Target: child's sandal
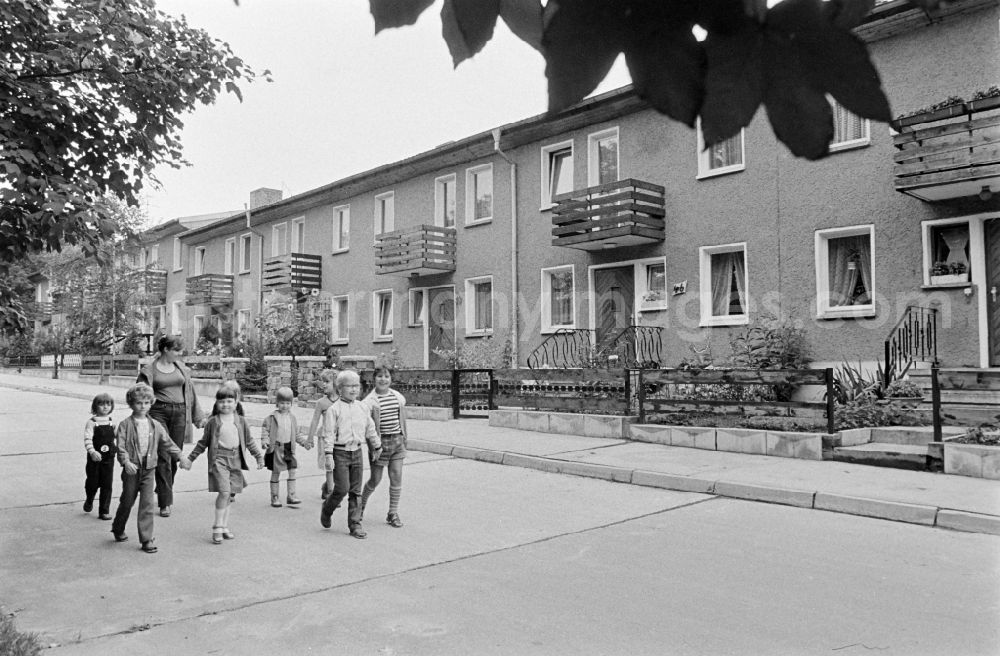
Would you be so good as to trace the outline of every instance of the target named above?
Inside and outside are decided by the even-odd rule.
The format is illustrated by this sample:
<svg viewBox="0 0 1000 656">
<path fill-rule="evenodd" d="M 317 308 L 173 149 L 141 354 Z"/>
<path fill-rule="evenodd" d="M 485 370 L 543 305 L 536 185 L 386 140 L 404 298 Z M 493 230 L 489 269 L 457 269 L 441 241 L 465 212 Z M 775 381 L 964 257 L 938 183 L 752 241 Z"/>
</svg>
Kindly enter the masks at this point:
<svg viewBox="0 0 1000 656">
<path fill-rule="evenodd" d="M 219 526 L 213 526 L 212 541 L 213 544 L 221 544 L 223 540 L 223 532 L 224 528 Z"/>
<path fill-rule="evenodd" d="M 393 527 L 398 528 L 404 526 L 397 512 L 391 512 L 387 514 L 386 523 Z"/>
<path fill-rule="evenodd" d="M 222 537 L 227 540 L 231 540 L 235 539 L 235 536 L 227 527 L 222 529 Z"/>
</svg>

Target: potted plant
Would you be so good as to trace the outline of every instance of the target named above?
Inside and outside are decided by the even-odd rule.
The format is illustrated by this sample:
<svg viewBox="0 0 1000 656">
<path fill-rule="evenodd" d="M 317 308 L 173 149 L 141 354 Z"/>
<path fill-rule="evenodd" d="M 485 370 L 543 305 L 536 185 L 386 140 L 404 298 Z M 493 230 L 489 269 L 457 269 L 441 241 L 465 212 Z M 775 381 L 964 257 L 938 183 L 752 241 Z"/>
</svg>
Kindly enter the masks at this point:
<svg viewBox="0 0 1000 656">
<path fill-rule="evenodd" d="M 970 112 L 975 112 L 993 109 L 1000 107 L 1000 87 L 995 85 L 984 91 L 977 91 L 967 105 Z"/>
<path fill-rule="evenodd" d="M 969 277 L 968 268 L 966 264 L 961 262 L 952 262 L 936 261 L 932 266 L 930 272 L 930 285 L 951 285 L 968 283 Z"/>
<path fill-rule="evenodd" d="M 955 96 L 950 96 L 941 102 L 901 115 L 891 122 L 893 129 L 899 131 L 904 127 L 930 122 L 943 120 L 968 113 L 968 108 L 963 98 Z"/>
</svg>

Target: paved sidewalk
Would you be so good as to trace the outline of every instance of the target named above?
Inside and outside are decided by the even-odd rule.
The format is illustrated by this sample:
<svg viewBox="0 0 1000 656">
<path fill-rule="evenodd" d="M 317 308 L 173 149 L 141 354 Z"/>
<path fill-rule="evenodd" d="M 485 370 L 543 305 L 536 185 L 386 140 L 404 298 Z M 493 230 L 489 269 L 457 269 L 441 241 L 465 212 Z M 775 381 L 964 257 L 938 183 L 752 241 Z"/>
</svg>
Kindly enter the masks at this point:
<svg viewBox="0 0 1000 656">
<path fill-rule="evenodd" d="M 830 461 L 813 461 L 703 450 L 621 440 L 529 432 L 489 426 L 485 420 L 464 419 L 443 422 L 410 421 L 409 449 L 549 472 L 598 478 L 617 482 L 811 508 L 971 532 L 1000 535 L 1000 485 L 995 481 L 934 473 L 892 469 Z M 56 379 L 0 372 L 1 387 L 88 399 L 103 388 L 124 399 L 124 389 Z M 273 407 L 249 402 L 244 406 L 250 423 L 258 425 Z M 294 411 L 302 427 L 308 427 L 312 409 L 295 407 Z M 200 397 L 206 409 L 212 406 L 213 398 Z"/>
</svg>

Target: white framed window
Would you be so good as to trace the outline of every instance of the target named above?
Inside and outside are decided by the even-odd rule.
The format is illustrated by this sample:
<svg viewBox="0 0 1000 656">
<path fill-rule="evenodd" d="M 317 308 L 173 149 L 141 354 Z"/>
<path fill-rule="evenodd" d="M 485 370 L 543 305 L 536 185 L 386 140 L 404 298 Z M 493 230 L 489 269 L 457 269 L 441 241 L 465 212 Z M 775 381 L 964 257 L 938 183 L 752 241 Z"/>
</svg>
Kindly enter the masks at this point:
<svg viewBox="0 0 1000 656">
<path fill-rule="evenodd" d="M 375 204 L 374 227 L 376 240 L 380 234 L 394 231 L 394 192 L 387 192 L 375 196 Z"/>
<path fill-rule="evenodd" d="M 923 265 L 923 285 L 928 286 L 967 286 L 971 280 L 972 260 L 972 226 L 967 218 L 924 221 L 922 225 Z"/>
<path fill-rule="evenodd" d="M 554 196 L 574 191 L 573 140 L 541 147 L 541 210 L 552 208 Z"/>
<path fill-rule="evenodd" d="M 434 225 L 441 227 L 454 227 L 456 215 L 456 174 L 452 174 L 435 178 L 435 197 Z"/>
<path fill-rule="evenodd" d="M 206 315 L 195 315 L 193 320 L 194 332 L 192 340 L 192 343 L 197 344 L 206 325 Z"/>
<path fill-rule="evenodd" d="M 236 256 L 236 238 L 230 238 L 225 241 L 224 248 L 224 274 L 229 275 L 233 275 Z"/>
<path fill-rule="evenodd" d="M 240 259 L 240 273 L 248 273 L 251 269 L 251 243 L 252 235 L 248 233 L 240 236 L 240 243 L 239 247 Z"/>
<path fill-rule="evenodd" d="M 829 98 L 833 115 L 834 135 L 829 148 L 831 152 L 866 146 L 870 144 L 870 121 L 853 114 L 832 98 Z"/>
<path fill-rule="evenodd" d="M 697 179 L 706 178 L 745 170 L 745 130 L 741 129 L 739 133 L 725 140 L 710 147 L 706 148 L 703 134 L 699 120 L 697 128 L 698 170 Z"/>
<path fill-rule="evenodd" d="M 488 222 L 493 219 L 493 164 L 480 165 L 466 170 L 466 224 L 469 225 Z"/>
<path fill-rule="evenodd" d="M 180 335 L 182 332 L 183 324 L 182 317 L 183 301 L 173 301 L 171 304 L 171 314 L 170 333 L 174 335 Z"/>
<path fill-rule="evenodd" d="M 346 294 L 339 296 L 334 296 L 331 300 L 330 331 L 330 340 L 332 344 L 339 345 L 347 344 L 349 340 L 350 314 L 349 298 Z"/>
<path fill-rule="evenodd" d="M 174 237 L 172 246 L 173 250 L 172 254 L 173 264 L 173 269 L 175 272 L 183 269 L 183 245 L 179 238 L 180 237 Z"/>
<path fill-rule="evenodd" d="M 493 276 L 484 276 L 465 280 L 466 336 L 484 336 L 493 334 Z"/>
<path fill-rule="evenodd" d="M 206 251 L 205 247 L 196 247 L 194 251 L 193 276 L 199 276 L 205 273 L 205 267 Z"/>
<path fill-rule="evenodd" d="M 390 288 L 389 290 L 378 290 L 373 293 L 373 342 L 391 341 L 393 338 L 393 327 L 394 323 L 393 310 L 393 293 Z"/>
<path fill-rule="evenodd" d="M 408 325 L 411 327 L 421 326 L 424 324 L 426 291 L 424 288 L 413 288 L 408 291 Z"/>
<path fill-rule="evenodd" d="M 291 240 L 289 252 L 300 253 L 305 253 L 305 236 L 304 227 L 305 225 L 304 218 L 298 218 L 291 221 Z"/>
<path fill-rule="evenodd" d="M 155 267 L 159 268 L 159 244 L 153 244 L 149 250 L 149 258 L 147 264 L 149 266 Z"/>
<path fill-rule="evenodd" d="M 349 250 L 350 240 L 350 205 L 344 205 L 333 208 L 333 212 L 332 233 L 333 237 L 332 250 L 335 253 L 345 252 Z"/>
<path fill-rule="evenodd" d="M 661 259 L 656 261 L 646 262 L 640 264 L 638 272 L 640 283 L 640 292 L 637 306 L 639 311 L 659 311 L 667 308 L 667 298 L 665 268 L 665 261 Z"/>
<path fill-rule="evenodd" d="M 619 172 L 619 129 L 617 127 L 588 135 L 588 186 L 594 186 L 616 182 L 620 179 Z"/>
<path fill-rule="evenodd" d="M 246 340 L 250 335 L 251 323 L 251 310 L 247 308 L 237 310 L 236 314 L 234 339 Z"/>
<path fill-rule="evenodd" d="M 869 224 L 835 229 L 818 230 L 815 234 L 815 248 L 817 303 L 817 310 L 819 318 L 858 317 L 869 317 L 875 314 L 874 297 L 873 262 L 874 226 Z"/>
<path fill-rule="evenodd" d="M 541 309 L 542 315 L 541 330 L 542 334 L 552 333 L 561 328 L 575 328 L 575 273 L 573 265 L 554 267 L 541 269 Z"/>
<path fill-rule="evenodd" d="M 288 253 L 288 225 L 286 221 L 272 226 L 271 256 L 276 257 Z"/>
<path fill-rule="evenodd" d="M 166 305 L 152 306 L 143 312 L 143 333 L 155 334 L 166 327 Z"/>
<path fill-rule="evenodd" d="M 748 323 L 748 278 L 746 262 L 746 242 L 713 246 L 699 248 L 700 290 L 700 326 L 742 325 Z"/>
</svg>

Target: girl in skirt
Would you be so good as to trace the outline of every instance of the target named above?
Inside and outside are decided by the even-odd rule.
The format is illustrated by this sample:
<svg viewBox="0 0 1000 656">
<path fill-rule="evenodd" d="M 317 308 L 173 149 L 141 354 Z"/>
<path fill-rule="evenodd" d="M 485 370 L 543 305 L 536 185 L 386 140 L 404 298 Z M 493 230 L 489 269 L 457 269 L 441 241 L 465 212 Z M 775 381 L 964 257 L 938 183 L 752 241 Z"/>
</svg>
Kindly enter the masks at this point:
<svg viewBox="0 0 1000 656">
<path fill-rule="evenodd" d="M 243 471 L 248 469 L 244 451 L 248 449 L 256 459 L 258 470 L 264 467 L 264 458 L 257 442 L 252 436 L 239 404 L 240 388 L 234 381 L 227 381 L 220 386 L 216 394 L 216 401 L 210 418 L 204 428 L 203 436 L 184 460 L 188 466 L 204 451 L 208 450 L 208 474 L 209 492 L 217 492 L 212 539 L 213 544 L 220 544 L 225 539 L 234 539 L 234 535 L 228 528 L 230 506 L 235 495 L 243 490 L 246 483 Z"/>
</svg>

